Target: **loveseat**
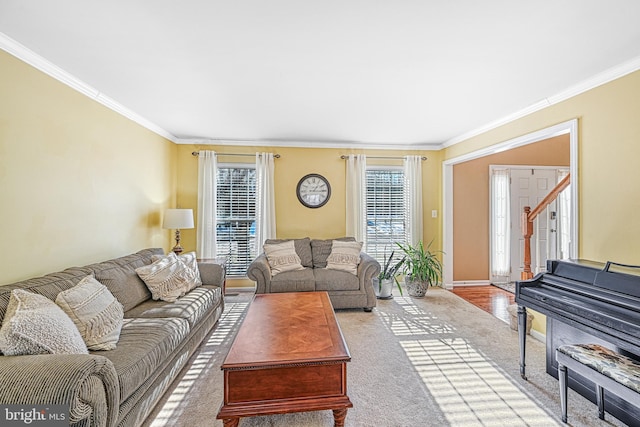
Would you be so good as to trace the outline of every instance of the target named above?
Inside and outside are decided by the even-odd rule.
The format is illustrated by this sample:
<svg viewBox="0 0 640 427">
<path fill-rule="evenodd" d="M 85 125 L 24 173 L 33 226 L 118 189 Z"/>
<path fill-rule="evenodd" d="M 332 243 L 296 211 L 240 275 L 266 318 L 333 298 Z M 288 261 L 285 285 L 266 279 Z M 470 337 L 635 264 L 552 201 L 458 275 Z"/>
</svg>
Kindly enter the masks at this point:
<svg viewBox="0 0 640 427">
<path fill-rule="evenodd" d="M 266 253 L 262 252 L 248 267 L 247 276 L 256 283 L 256 293 L 298 292 L 309 291 L 327 291 L 334 309 L 360 308 L 370 312 L 376 305 L 376 298 L 371 280 L 379 274 L 381 266 L 374 258 L 364 252 L 359 252 L 359 261 L 356 267 L 355 273 L 329 268 L 327 260 L 331 254 L 334 240 L 341 242 L 355 242 L 355 238 L 345 237 L 336 239 L 311 239 L 307 237 L 295 239 L 267 239 L 263 245 L 276 245 L 292 241 L 296 253 L 302 267 L 296 269 L 273 274 L 273 270 Z"/>
<path fill-rule="evenodd" d="M 64 405 L 69 408 L 70 426 L 136 426 L 141 424 L 186 364 L 190 357 L 215 326 L 225 306 L 221 289 L 224 279 L 224 269 L 215 263 L 198 263 L 202 285 L 194 288 L 173 302 L 152 299 L 152 295 L 134 269 L 152 264 L 152 257 L 164 256 L 162 249 L 144 249 L 134 254 L 82 267 L 73 267 L 62 271 L 0 287 L 0 321 L 4 319 L 13 289 L 20 289 L 55 300 L 59 293 L 72 288 L 89 275 L 93 276 L 110 291 L 121 304 L 124 317 L 118 341 L 114 349 L 103 351 L 90 351 L 86 354 L 49 354 L 0 356 L 0 403 L 27 405 Z"/>
</svg>

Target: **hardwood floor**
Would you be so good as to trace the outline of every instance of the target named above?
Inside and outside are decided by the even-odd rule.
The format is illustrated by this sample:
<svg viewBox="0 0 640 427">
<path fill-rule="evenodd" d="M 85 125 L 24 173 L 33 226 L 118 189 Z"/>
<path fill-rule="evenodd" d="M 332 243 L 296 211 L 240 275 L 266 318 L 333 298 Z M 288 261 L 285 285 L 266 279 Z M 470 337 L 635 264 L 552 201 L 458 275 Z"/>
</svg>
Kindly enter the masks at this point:
<svg viewBox="0 0 640 427">
<path fill-rule="evenodd" d="M 453 288 L 452 292 L 457 295 L 493 315 L 499 319 L 509 323 L 509 315 L 507 311 L 507 307 L 515 302 L 515 295 L 509 292 L 492 285 L 484 286 L 458 286 Z"/>
</svg>

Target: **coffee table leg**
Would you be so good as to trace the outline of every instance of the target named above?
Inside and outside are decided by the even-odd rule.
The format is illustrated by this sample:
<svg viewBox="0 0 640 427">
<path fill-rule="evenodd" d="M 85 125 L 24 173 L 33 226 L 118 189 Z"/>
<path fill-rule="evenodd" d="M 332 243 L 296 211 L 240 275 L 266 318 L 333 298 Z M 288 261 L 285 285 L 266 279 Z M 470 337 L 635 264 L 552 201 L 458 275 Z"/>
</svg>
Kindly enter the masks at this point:
<svg viewBox="0 0 640 427">
<path fill-rule="evenodd" d="M 224 420 L 223 418 L 223 423 L 224 427 L 238 427 L 239 423 L 239 418 L 225 418 Z"/>
<path fill-rule="evenodd" d="M 347 408 L 342 408 L 340 409 L 335 409 L 333 410 L 334 420 L 334 427 L 344 427 L 345 420 L 347 413 Z"/>
</svg>

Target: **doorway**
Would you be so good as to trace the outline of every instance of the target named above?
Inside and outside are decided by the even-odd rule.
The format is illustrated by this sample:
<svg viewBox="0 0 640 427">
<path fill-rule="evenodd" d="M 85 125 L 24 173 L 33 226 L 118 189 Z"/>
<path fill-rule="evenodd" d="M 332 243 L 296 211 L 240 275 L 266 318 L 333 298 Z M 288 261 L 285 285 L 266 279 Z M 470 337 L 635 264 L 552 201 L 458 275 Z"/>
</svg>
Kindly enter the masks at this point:
<svg viewBox="0 0 640 427">
<path fill-rule="evenodd" d="M 490 195 L 491 199 L 490 232 L 492 236 L 490 254 L 490 283 L 514 283 L 521 278 L 521 273 L 524 269 L 524 244 L 522 216 L 525 207 L 535 208 L 568 172 L 567 167 L 526 165 L 490 165 L 491 186 Z M 546 270 L 546 260 L 561 258 L 558 235 L 570 224 L 570 217 L 561 222 L 560 217 L 565 212 L 559 212 L 557 200 L 554 200 L 535 221 L 535 230 L 531 247 L 531 267 L 534 274 Z M 503 193 L 508 193 L 508 198 L 503 198 Z"/>
<path fill-rule="evenodd" d="M 569 135 L 570 157 L 570 171 L 573 178 L 570 193 L 570 213 L 571 217 L 569 235 L 569 257 L 576 258 L 578 245 L 578 125 L 577 118 L 569 121 L 535 132 L 490 146 L 485 148 L 450 159 L 443 162 L 443 254 L 444 283 L 447 288 L 451 289 L 454 285 L 454 257 L 453 204 L 453 169 L 454 165 L 516 148 L 558 136 L 563 135 Z M 464 258 L 457 261 L 463 263 Z M 484 280 L 489 281 L 489 275 Z"/>
</svg>

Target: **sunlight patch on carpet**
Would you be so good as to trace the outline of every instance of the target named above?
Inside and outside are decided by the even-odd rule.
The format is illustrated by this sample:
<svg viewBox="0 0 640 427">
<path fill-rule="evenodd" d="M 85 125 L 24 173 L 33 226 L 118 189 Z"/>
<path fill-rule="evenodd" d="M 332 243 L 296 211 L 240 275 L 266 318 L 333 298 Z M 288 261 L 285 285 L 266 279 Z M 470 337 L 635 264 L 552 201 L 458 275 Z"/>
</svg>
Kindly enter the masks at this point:
<svg viewBox="0 0 640 427">
<path fill-rule="evenodd" d="M 174 426 L 176 416 L 183 412 L 190 391 L 194 386 L 197 380 L 207 373 L 208 366 L 212 366 L 211 360 L 216 357 L 222 357 L 218 349 L 227 340 L 232 338 L 231 333 L 244 316 L 248 303 L 226 304 L 224 312 L 220 319 L 216 328 L 197 354 L 195 359 L 187 371 L 179 380 L 166 399 L 150 427 L 155 427 Z"/>
<path fill-rule="evenodd" d="M 449 339 L 424 339 L 404 341 L 399 342 L 430 393 L 441 408 L 451 425 L 462 426 L 547 426 L 559 424 L 516 386 L 489 361 L 479 353 L 465 340 L 461 338 Z"/>
<path fill-rule="evenodd" d="M 395 335 L 399 337 L 417 335 L 451 333 L 455 333 L 455 327 L 448 323 L 440 321 L 432 314 L 421 309 L 414 304 L 410 298 L 396 298 L 396 302 L 402 307 L 405 313 L 401 314 L 386 313 L 381 311 L 378 313 L 383 322 L 390 331 Z"/>
</svg>

